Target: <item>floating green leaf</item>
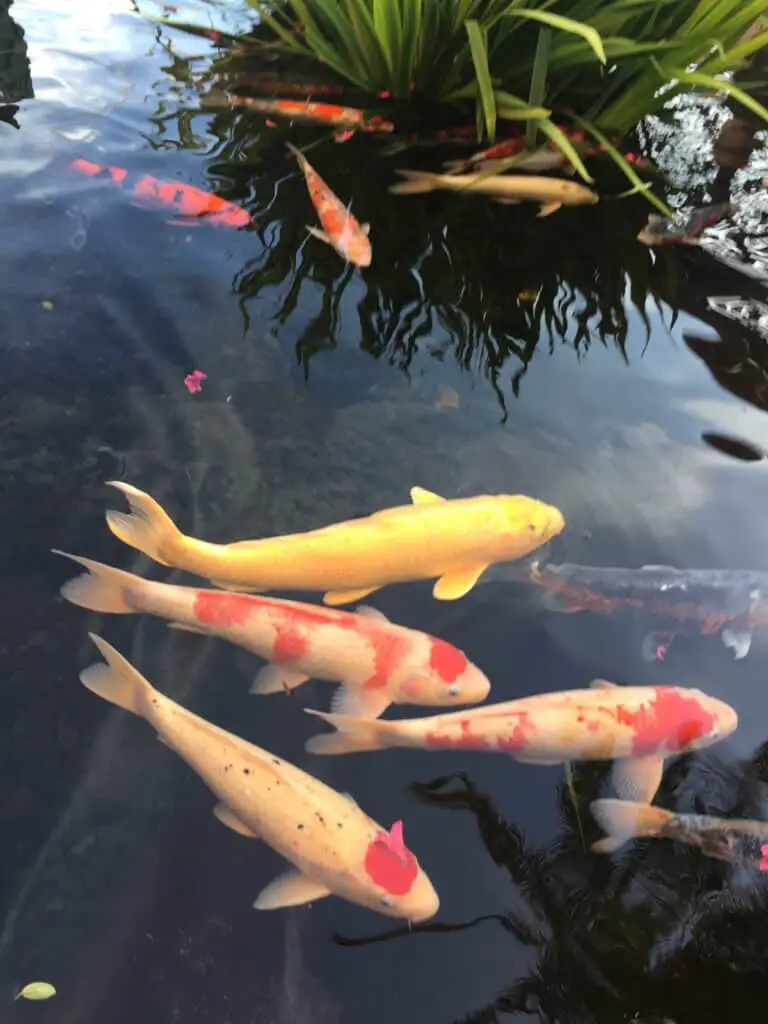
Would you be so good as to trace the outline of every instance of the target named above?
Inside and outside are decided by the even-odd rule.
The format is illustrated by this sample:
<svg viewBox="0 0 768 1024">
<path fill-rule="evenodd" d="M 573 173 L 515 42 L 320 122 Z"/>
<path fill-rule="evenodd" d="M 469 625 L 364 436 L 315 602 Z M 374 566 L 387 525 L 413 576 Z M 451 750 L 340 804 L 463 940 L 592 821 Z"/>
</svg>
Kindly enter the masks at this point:
<svg viewBox="0 0 768 1024">
<path fill-rule="evenodd" d="M 14 998 L 17 999 L 22 998 L 28 1000 L 37 1001 L 46 1000 L 56 995 L 56 989 L 52 984 L 45 982 L 33 982 L 24 986 L 17 994 Z"/>
</svg>

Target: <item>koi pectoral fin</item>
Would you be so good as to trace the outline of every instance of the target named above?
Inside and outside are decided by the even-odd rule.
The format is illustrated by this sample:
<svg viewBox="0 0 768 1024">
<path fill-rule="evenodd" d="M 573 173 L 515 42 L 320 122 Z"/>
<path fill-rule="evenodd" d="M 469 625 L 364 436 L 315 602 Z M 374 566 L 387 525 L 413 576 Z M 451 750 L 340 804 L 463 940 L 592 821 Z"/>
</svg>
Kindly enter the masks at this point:
<svg viewBox="0 0 768 1024">
<path fill-rule="evenodd" d="M 663 661 L 669 649 L 675 638 L 675 634 L 670 632 L 651 632 L 646 635 L 643 640 L 641 646 L 641 655 L 644 661 Z"/>
<path fill-rule="evenodd" d="M 725 627 L 721 633 L 721 638 L 724 645 L 729 649 L 733 651 L 734 658 L 738 660 L 745 658 L 750 651 L 752 639 L 752 632 L 749 630 L 738 630 L 731 627 Z"/>
<path fill-rule="evenodd" d="M 268 910 L 305 904 L 325 897 L 331 894 L 330 890 L 324 885 L 309 878 L 305 875 L 293 869 L 276 878 L 262 890 L 253 905 L 256 910 Z"/>
<path fill-rule="evenodd" d="M 310 677 L 306 674 L 292 670 L 282 665 L 274 664 L 268 664 L 258 672 L 249 689 L 249 694 L 268 694 L 283 691 L 291 691 L 306 682 Z"/>
<path fill-rule="evenodd" d="M 442 575 L 436 582 L 433 588 L 433 596 L 439 600 L 453 600 L 461 598 L 473 588 L 484 571 L 488 568 L 488 563 Z"/>
<path fill-rule="evenodd" d="M 364 598 L 379 588 L 377 585 L 373 587 L 346 591 L 341 590 L 337 591 L 329 591 L 324 594 L 323 599 L 325 604 L 332 605 L 341 605 L 350 603 Z"/>
<path fill-rule="evenodd" d="M 330 245 L 332 244 L 330 239 L 325 232 L 316 227 L 307 225 L 306 228 L 309 233 L 316 238 Z"/>
<path fill-rule="evenodd" d="M 656 756 L 649 756 L 638 758 L 624 758 L 616 760 L 612 773 L 612 781 L 617 794 L 623 799 L 643 803 L 651 803 L 656 795 L 662 778 L 664 766 L 664 758 Z"/>
<path fill-rule="evenodd" d="M 385 689 L 379 688 L 375 689 L 353 688 L 342 685 L 335 690 L 331 700 L 330 711 L 335 714 L 349 715 L 362 718 L 374 719 L 379 717 L 390 705 L 391 701 Z"/>
<path fill-rule="evenodd" d="M 205 627 L 192 624 L 177 622 L 167 622 L 167 628 L 175 630 L 182 631 L 204 635 L 209 635 L 209 630 Z"/>
<path fill-rule="evenodd" d="M 226 804 L 220 803 L 213 807 L 213 813 L 218 820 L 227 827 L 241 835 L 250 838 L 261 838 L 243 823 Z"/>
<path fill-rule="evenodd" d="M 552 201 L 550 202 L 543 202 L 540 207 L 537 217 L 544 217 L 549 216 L 561 208 L 562 204 L 560 201 Z"/>
</svg>

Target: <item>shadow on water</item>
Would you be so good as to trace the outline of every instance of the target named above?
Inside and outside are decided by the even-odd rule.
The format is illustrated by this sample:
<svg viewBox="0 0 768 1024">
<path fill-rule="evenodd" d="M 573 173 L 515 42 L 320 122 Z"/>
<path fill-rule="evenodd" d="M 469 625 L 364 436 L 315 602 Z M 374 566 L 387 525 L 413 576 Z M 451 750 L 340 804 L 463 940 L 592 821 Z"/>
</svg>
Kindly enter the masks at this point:
<svg viewBox="0 0 768 1024">
<path fill-rule="evenodd" d="M 406 751 L 345 759 L 309 758 L 302 746 L 314 727 L 300 707 L 327 707 L 328 689 L 310 682 L 293 701 L 247 696 L 256 661 L 216 641 L 169 633 L 160 622 L 82 614 L 54 597 L 68 572 L 47 553 L 52 545 L 163 579 L 168 575 L 116 543 L 104 528 L 105 479 L 122 478 L 150 491 L 194 535 L 219 540 L 300 530 L 400 502 L 414 483 L 451 495 L 503 490 L 535 494 L 565 509 L 570 559 L 597 565 L 663 563 L 765 568 L 763 461 L 748 453 L 768 450 L 766 341 L 759 321 L 738 311 L 764 302 L 765 285 L 702 249 L 648 249 L 634 240 L 649 211 L 644 201 L 612 199 L 626 183 L 599 166 L 600 206 L 537 219 L 535 210 L 446 195 L 390 197 L 396 167 L 435 167 L 458 153 L 450 144 L 386 155 L 392 138 L 365 136 L 338 143 L 326 132 L 205 106 L 223 75 L 253 83 L 280 71 L 269 53 L 212 64 L 210 40 L 184 40 L 120 7 L 118 21 L 78 26 L 88 43 L 57 36 L 75 5 L 58 6 L 52 27 L 20 5 L 30 45 L 0 2 L 0 200 L 13 227 L 0 239 L 9 299 L 3 306 L 2 469 L 5 604 L 0 632 L 0 669 L 5 685 L 0 745 L 6 787 L 0 800 L 0 991 L 16 1021 L 32 1010 L 55 1024 L 183 1020 L 188 1024 L 354 1024 L 383 1021 L 488 1024 L 519 1014 L 589 1024 L 723 1021 L 763 985 L 763 881 L 666 842 L 637 844 L 614 858 L 596 858 L 581 846 L 596 837 L 587 807 L 606 776 L 604 765 L 574 766 L 579 821 L 559 772 L 485 759 L 463 759 Z M 242 841 L 215 822 L 206 788 L 139 724 L 105 708 L 76 683 L 77 671 L 96 660 L 84 630 L 100 631 L 171 695 L 217 724 L 271 748 L 356 798 L 381 822 L 406 819 L 406 834 L 441 892 L 442 910 L 434 923 L 399 929 L 334 900 L 273 915 L 255 915 L 252 899 L 285 865 L 261 844 Z M 392 618 L 458 643 L 493 679 L 496 700 L 580 685 L 599 673 L 631 681 L 698 685 L 737 705 L 744 725 L 721 751 L 671 764 L 659 800 L 679 810 L 765 817 L 764 645 L 736 666 L 721 648 L 650 668 L 612 623 L 561 623 L 497 581 L 446 608 L 422 586 L 389 588 L 373 599 Z M 73 155 L 206 188 L 248 209 L 256 223 L 242 231 L 172 229 L 159 211 L 135 211 L 124 194 L 58 172 Z M 315 216 L 286 138 L 303 147 L 334 190 L 372 227 L 374 263 L 359 273 L 305 231 Z M 58 999 L 36 1009 L 10 1001 L 15 986 L 37 978 L 56 981 Z M 759 203 L 712 237 L 755 235 L 764 217 Z M 695 142 L 696 202 L 708 199 L 706 147 Z M 428 755 L 440 778 L 404 797 Z M 187 395 L 182 378 L 196 366 L 208 373 L 201 395 Z M 650 127 L 676 152 L 670 122 Z M 755 172 L 747 167 L 733 188 L 747 193 Z"/>
</svg>

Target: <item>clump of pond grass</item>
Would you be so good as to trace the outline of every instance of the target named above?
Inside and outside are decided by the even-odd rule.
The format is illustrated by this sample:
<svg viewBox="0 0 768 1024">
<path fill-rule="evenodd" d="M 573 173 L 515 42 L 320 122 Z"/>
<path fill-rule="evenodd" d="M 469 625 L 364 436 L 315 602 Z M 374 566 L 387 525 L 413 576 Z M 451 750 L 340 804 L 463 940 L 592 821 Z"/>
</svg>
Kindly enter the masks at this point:
<svg viewBox="0 0 768 1024">
<path fill-rule="evenodd" d="M 724 76 L 744 65 L 755 51 L 768 44 L 768 30 L 748 32 L 765 14 L 765 0 L 247 0 L 284 49 L 315 58 L 359 89 L 374 94 L 383 92 L 404 101 L 413 93 L 448 104 L 475 102 L 479 136 L 494 140 L 498 119 L 526 120 L 529 148 L 544 135 L 559 147 L 586 181 L 592 180 L 559 124 L 576 124 L 601 145 L 628 176 L 635 192 L 646 187 L 610 141 L 626 136 L 644 117 L 657 111 L 678 93 L 692 91 L 725 92 L 768 122 L 768 110 Z"/>
</svg>

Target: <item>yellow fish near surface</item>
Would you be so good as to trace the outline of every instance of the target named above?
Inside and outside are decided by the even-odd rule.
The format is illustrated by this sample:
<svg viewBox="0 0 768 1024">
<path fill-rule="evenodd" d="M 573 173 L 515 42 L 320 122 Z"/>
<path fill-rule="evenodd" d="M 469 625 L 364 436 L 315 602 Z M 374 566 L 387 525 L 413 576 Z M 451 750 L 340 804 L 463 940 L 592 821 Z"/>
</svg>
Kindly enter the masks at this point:
<svg viewBox="0 0 768 1024">
<path fill-rule="evenodd" d="M 115 536 L 160 563 L 197 574 L 226 589 L 261 591 L 285 589 L 323 590 L 326 604 L 339 605 L 355 601 L 388 584 L 437 578 L 432 594 L 439 600 L 455 600 L 467 594 L 490 564 L 522 558 L 562 531 L 566 523 L 559 509 L 525 495 L 486 495 L 448 500 L 416 486 L 411 490 L 412 505 L 388 508 L 366 516 L 306 532 L 221 545 L 185 536 L 153 498 L 125 482 L 111 482 L 128 500 L 132 514 L 107 511 L 107 524 Z"/>
<path fill-rule="evenodd" d="M 541 206 L 538 216 L 548 216 L 564 205 L 592 205 L 599 201 L 599 195 L 585 186 L 562 178 L 530 175 L 498 174 L 485 177 L 481 174 L 443 174 L 417 170 L 397 169 L 397 173 L 408 180 L 391 185 L 388 192 L 395 194 L 406 195 L 427 193 L 440 189 L 461 192 L 480 193 L 492 197 L 496 202 L 511 205 L 527 201 L 539 202 Z"/>
<path fill-rule="evenodd" d="M 195 715 L 156 690 L 123 656 L 96 634 L 89 634 L 106 661 L 85 669 L 79 677 L 86 687 L 106 700 L 146 720 L 169 746 L 200 776 L 221 802 L 213 809 L 217 818 L 232 830 L 250 838 L 260 838 L 292 864 L 294 869 L 278 877 L 261 892 L 253 906 L 260 911 L 300 905 L 334 894 L 390 917 L 423 922 L 438 911 L 439 897 L 411 851 L 405 846 L 401 820 L 386 832 L 361 809 L 349 795 L 338 792 L 293 765 Z"/>
</svg>

